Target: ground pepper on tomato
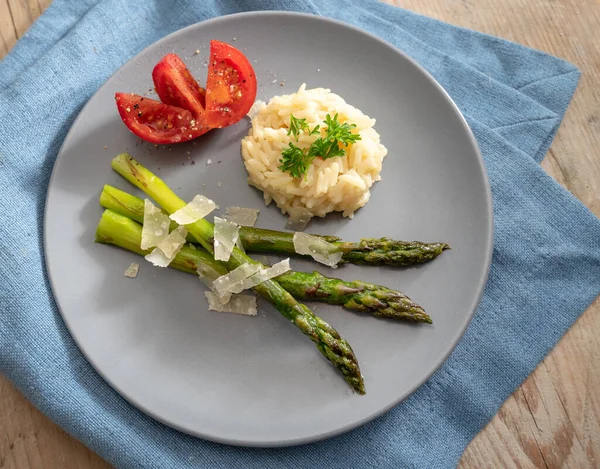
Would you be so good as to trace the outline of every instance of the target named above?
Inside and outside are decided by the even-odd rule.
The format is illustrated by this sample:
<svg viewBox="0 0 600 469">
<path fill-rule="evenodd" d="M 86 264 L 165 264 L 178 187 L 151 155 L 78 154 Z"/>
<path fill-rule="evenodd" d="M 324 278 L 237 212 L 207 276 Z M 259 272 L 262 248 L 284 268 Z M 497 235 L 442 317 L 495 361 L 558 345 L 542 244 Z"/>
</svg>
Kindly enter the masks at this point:
<svg viewBox="0 0 600 469">
<path fill-rule="evenodd" d="M 199 85 L 181 59 L 175 54 L 168 54 L 161 59 L 154 68 L 152 75 L 156 91 L 161 101 L 150 99 L 131 93 L 117 93 L 115 97 L 121 118 L 130 131 L 143 140 L 156 144 L 166 144 L 183 142 L 197 138 L 212 129 L 226 127 L 239 121 L 248 113 L 256 97 L 257 83 L 254 71 L 248 59 L 239 50 L 228 44 L 218 41 L 210 41 L 210 58 L 206 90 Z"/>
</svg>

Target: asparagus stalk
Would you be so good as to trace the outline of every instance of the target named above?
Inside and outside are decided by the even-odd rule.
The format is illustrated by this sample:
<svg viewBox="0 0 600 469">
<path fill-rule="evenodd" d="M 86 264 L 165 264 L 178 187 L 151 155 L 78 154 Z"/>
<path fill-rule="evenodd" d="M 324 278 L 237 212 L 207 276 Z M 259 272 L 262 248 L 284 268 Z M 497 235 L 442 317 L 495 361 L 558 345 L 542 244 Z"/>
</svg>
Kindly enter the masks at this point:
<svg viewBox="0 0 600 469">
<path fill-rule="evenodd" d="M 348 282 L 339 279 L 326 277 L 317 272 L 309 273 L 291 271 L 276 278 L 277 282 L 294 297 L 299 300 L 311 300 L 344 306 L 349 309 L 369 313 L 375 316 L 419 322 L 432 323 L 431 319 L 423 309 L 400 292 L 372 284 L 358 281 Z M 140 249 L 142 226 L 133 220 L 107 208 L 101 217 L 96 233 L 96 242 L 115 245 L 141 255 L 146 255 L 151 251 Z M 198 266 L 202 264 L 224 275 L 227 271 L 222 265 L 204 250 L 184 246 L 169 266 L 196 275 Z"/>
<path fill-rule="evenodd" d="M 335 236 L 320 236 L 338 247 L 343 251 L 342 262 L 365 265 L 376 265 L 407 266 L 431 261 L 444 251 L 451 248 L 447 243 L 426 243 L 418 241 L 400 241 L 387 238 L 365 238 L 357 242 L 346 242 Z M 240 238 L 246 251 L 259 252 L 282 253 L 296 255 L 293 243 L 293 233 L 250 227 L 240 227 Z M 143 219 L 144 200 L 106 184 L 100 197 L 100 202 L 102 206 L 142 223 Z"/>
<path fill-rule="evenodd" d="M 314 314 L 309 308 L 295 300 L 293 296 L 289 293 L 274 280 L 269 280 L 254 287 L 254 291 L 262 296 L 274 305 L 283 316 L 288 319 L 308 337 L 313 341 L 318 349 L 343 375 L 348 384 L 359 394 L 365 394 L 364 380 L 355 355 L 349 343 L 329 324 Z M 112 160 L 112 168 L 118 173 L 153 199 L 170 214 L 187 205 L 163 181 L 126 153 L 122 153 Z M 186 225 L 187 229 L 208 252 L 213 254 L 214 225 L 205 219 L 201 219 L 194 223 Z M 225 265 L 227 269 L 231 270 L 245 263 L 259 264 L 236 247 L 229 260 Z"/>
</svg>

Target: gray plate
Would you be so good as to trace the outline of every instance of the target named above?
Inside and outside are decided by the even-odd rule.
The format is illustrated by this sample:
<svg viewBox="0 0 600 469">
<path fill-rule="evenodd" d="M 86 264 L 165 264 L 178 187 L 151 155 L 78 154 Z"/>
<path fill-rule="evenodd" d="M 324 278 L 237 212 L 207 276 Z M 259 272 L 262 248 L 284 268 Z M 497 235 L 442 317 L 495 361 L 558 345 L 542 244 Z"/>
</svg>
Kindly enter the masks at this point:
<svg viewBox="0 0 600 469">
<path fill-rule="evenodd" d="M 92 97 L 73 125 L 58 156 L 48 192 L 45 222 L 46 259 L 53 291 L 64 320 L 83 353 L 113 388 L 138 408 L 169 426 L 211 440 L 240 445 L 274 446 L 304 443 L 339 434 L 375 418 L 410 394 L 438 368 L 461 337 L 479 301 L 488 272 L 492 242 L 492 216 L 490 190 L 475 141 L 459 111 L 439 85 L 417 65 L 391 45 L 348 25 L 317 17 L 285 13 L 253 13 L 228 16 L 190 26 L 155 43 L 125 65 Z M 151 69 L 164 53 L 177 52 L 203 83 L 210 38 L 230 42 L 241 48 L 253 62 L 260 84 L 258 99 L 295 91 L 305 81 L 309 87 L 328 87 L 377 120 L 376 128 L 388 150 L 381 179 L 373 189 L 371 201 L 350 220 L 334 216 L 313 222 L 308 231 L 339 236 L 349 240 L 378 236 L 449 242 L 454 248 L 432 263 L 416 268 L 396 269 L 347 266 L 334 271 L 320 267 L 321 272 L 350 280 L 360 279 L 400 289 L 425 307 L 434 319 L 434 326 L 415 326 L 381 320 L 320 304 L 312 304 L 316 313 L 335 326 L 351 343 L 360 362 L 368 392 L 366 396 L 355 395 L 310 342 L 263 300 L 258 317 L 253 318 L 207 311 L 203 287 L 195 277 L 168 269 L 155 268 L 131 253 L 94 243 L 94 230 L 102 212 L 97 199 L 105 182 L 141 195 L 110 169 L 110 159 L 126 150 L 158 174 L 186 200 L 201 192 L 223 207 L 238 205 L 261 209 L 258 226 L 283 230 L 286 221 L 275 207 L 265 207 L 260 193 L 248 186 L 240 154 L 240 141 L 249 128 L 247 119 L 225 130 L 211 132 L 195 142 L 158 149 L 132 136 L 118 117 L 113 97 L 116 91 L 145 93 L 151 86 Z M 134 281 L 122 275 L 131 261 L 141 262 L 140 274 Z M 294 270 L 316 269 L 315 263 L 293 259 Z"/>
</svg>

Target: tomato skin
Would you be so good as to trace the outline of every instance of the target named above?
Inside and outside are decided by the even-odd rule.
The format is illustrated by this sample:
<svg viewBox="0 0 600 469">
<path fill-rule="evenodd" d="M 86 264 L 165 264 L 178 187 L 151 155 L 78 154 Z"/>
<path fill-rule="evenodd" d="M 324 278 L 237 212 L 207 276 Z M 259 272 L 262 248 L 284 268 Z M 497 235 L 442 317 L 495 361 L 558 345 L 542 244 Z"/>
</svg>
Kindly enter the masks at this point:
<svg viewBox="0 0 600 469">
<path fill-rule="evenodd" d="M 239 50 L 228 44 L 217 41 L 211 41 L 207 86 L 205 91 L 193 77 L 181 59 L 175 54 L 166 54 L 153 69 L 152 75 L 156 91 L 162 102 L 143 97 L 132 93 L 116 93 L 115 97 L 118 110 L 122 120 L 132 133 L 142 139 L 155 144 L 168 144 L 188 141 L 197 138 L 212 129 L 225 127 L 240 121 L 248 112 L 255 100 L 257 88 L 256 76 L 250 62 Z"/>
<path fill-rule="evenodd" d="M 201 119 L 204 113 L 205 101 L 205 91 L 193 77 L 184 63 L 177 55 L 171 53 L 163 57 L 153 69 L 152 76 L 156 91 L 160 99 L 163 103 L 172 105 L 189 110 L 196 119 Z"/>
<path fill-rule="evenodd" d="M 121 118 L 130 131 L 143 140 L 156 144 L 168 144 L 189 141 L 209 131 L 207 125 L 202 128 L 197 126 L 196 120 L 190 111 L 131 93 L 116 93 L 115 98 L 118 110 Z"/>
<path fill-rule="evenodd" d="M 206 120 L 211 128 L 221 128 L 235 123 L 242 119 L 249 111 L 256 98 L 257 84 L 255 73 L 249 61 L 242 52 L 230 45 L 222 42 L 213 40 L 210 44 L 209 64 L 206 91 Z"/>
</svg>

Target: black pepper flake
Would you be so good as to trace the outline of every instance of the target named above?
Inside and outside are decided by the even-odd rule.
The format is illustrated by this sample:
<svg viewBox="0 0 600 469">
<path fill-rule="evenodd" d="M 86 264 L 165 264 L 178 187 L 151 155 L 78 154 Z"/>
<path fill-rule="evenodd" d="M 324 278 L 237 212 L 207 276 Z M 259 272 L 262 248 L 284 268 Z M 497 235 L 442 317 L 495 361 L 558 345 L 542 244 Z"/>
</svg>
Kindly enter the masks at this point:
<svg viewBox="0 0 600 469">
<path fill-rule="evenodd" d="M 139 104 L 135 103 L 137 104 L 134 104 L 133 108 L 136 109 L 140 108 L 139 107 Z"/>
<path fill-rule="evenodd" d="M 191 161 L 191 164 L 194 165 L 195 165 L 195 161 Z"/>
<path fill-rule="evenodd" d="M 138 117 L 142 117 L 142 112 L 138 112 Z"/>
</svg>

